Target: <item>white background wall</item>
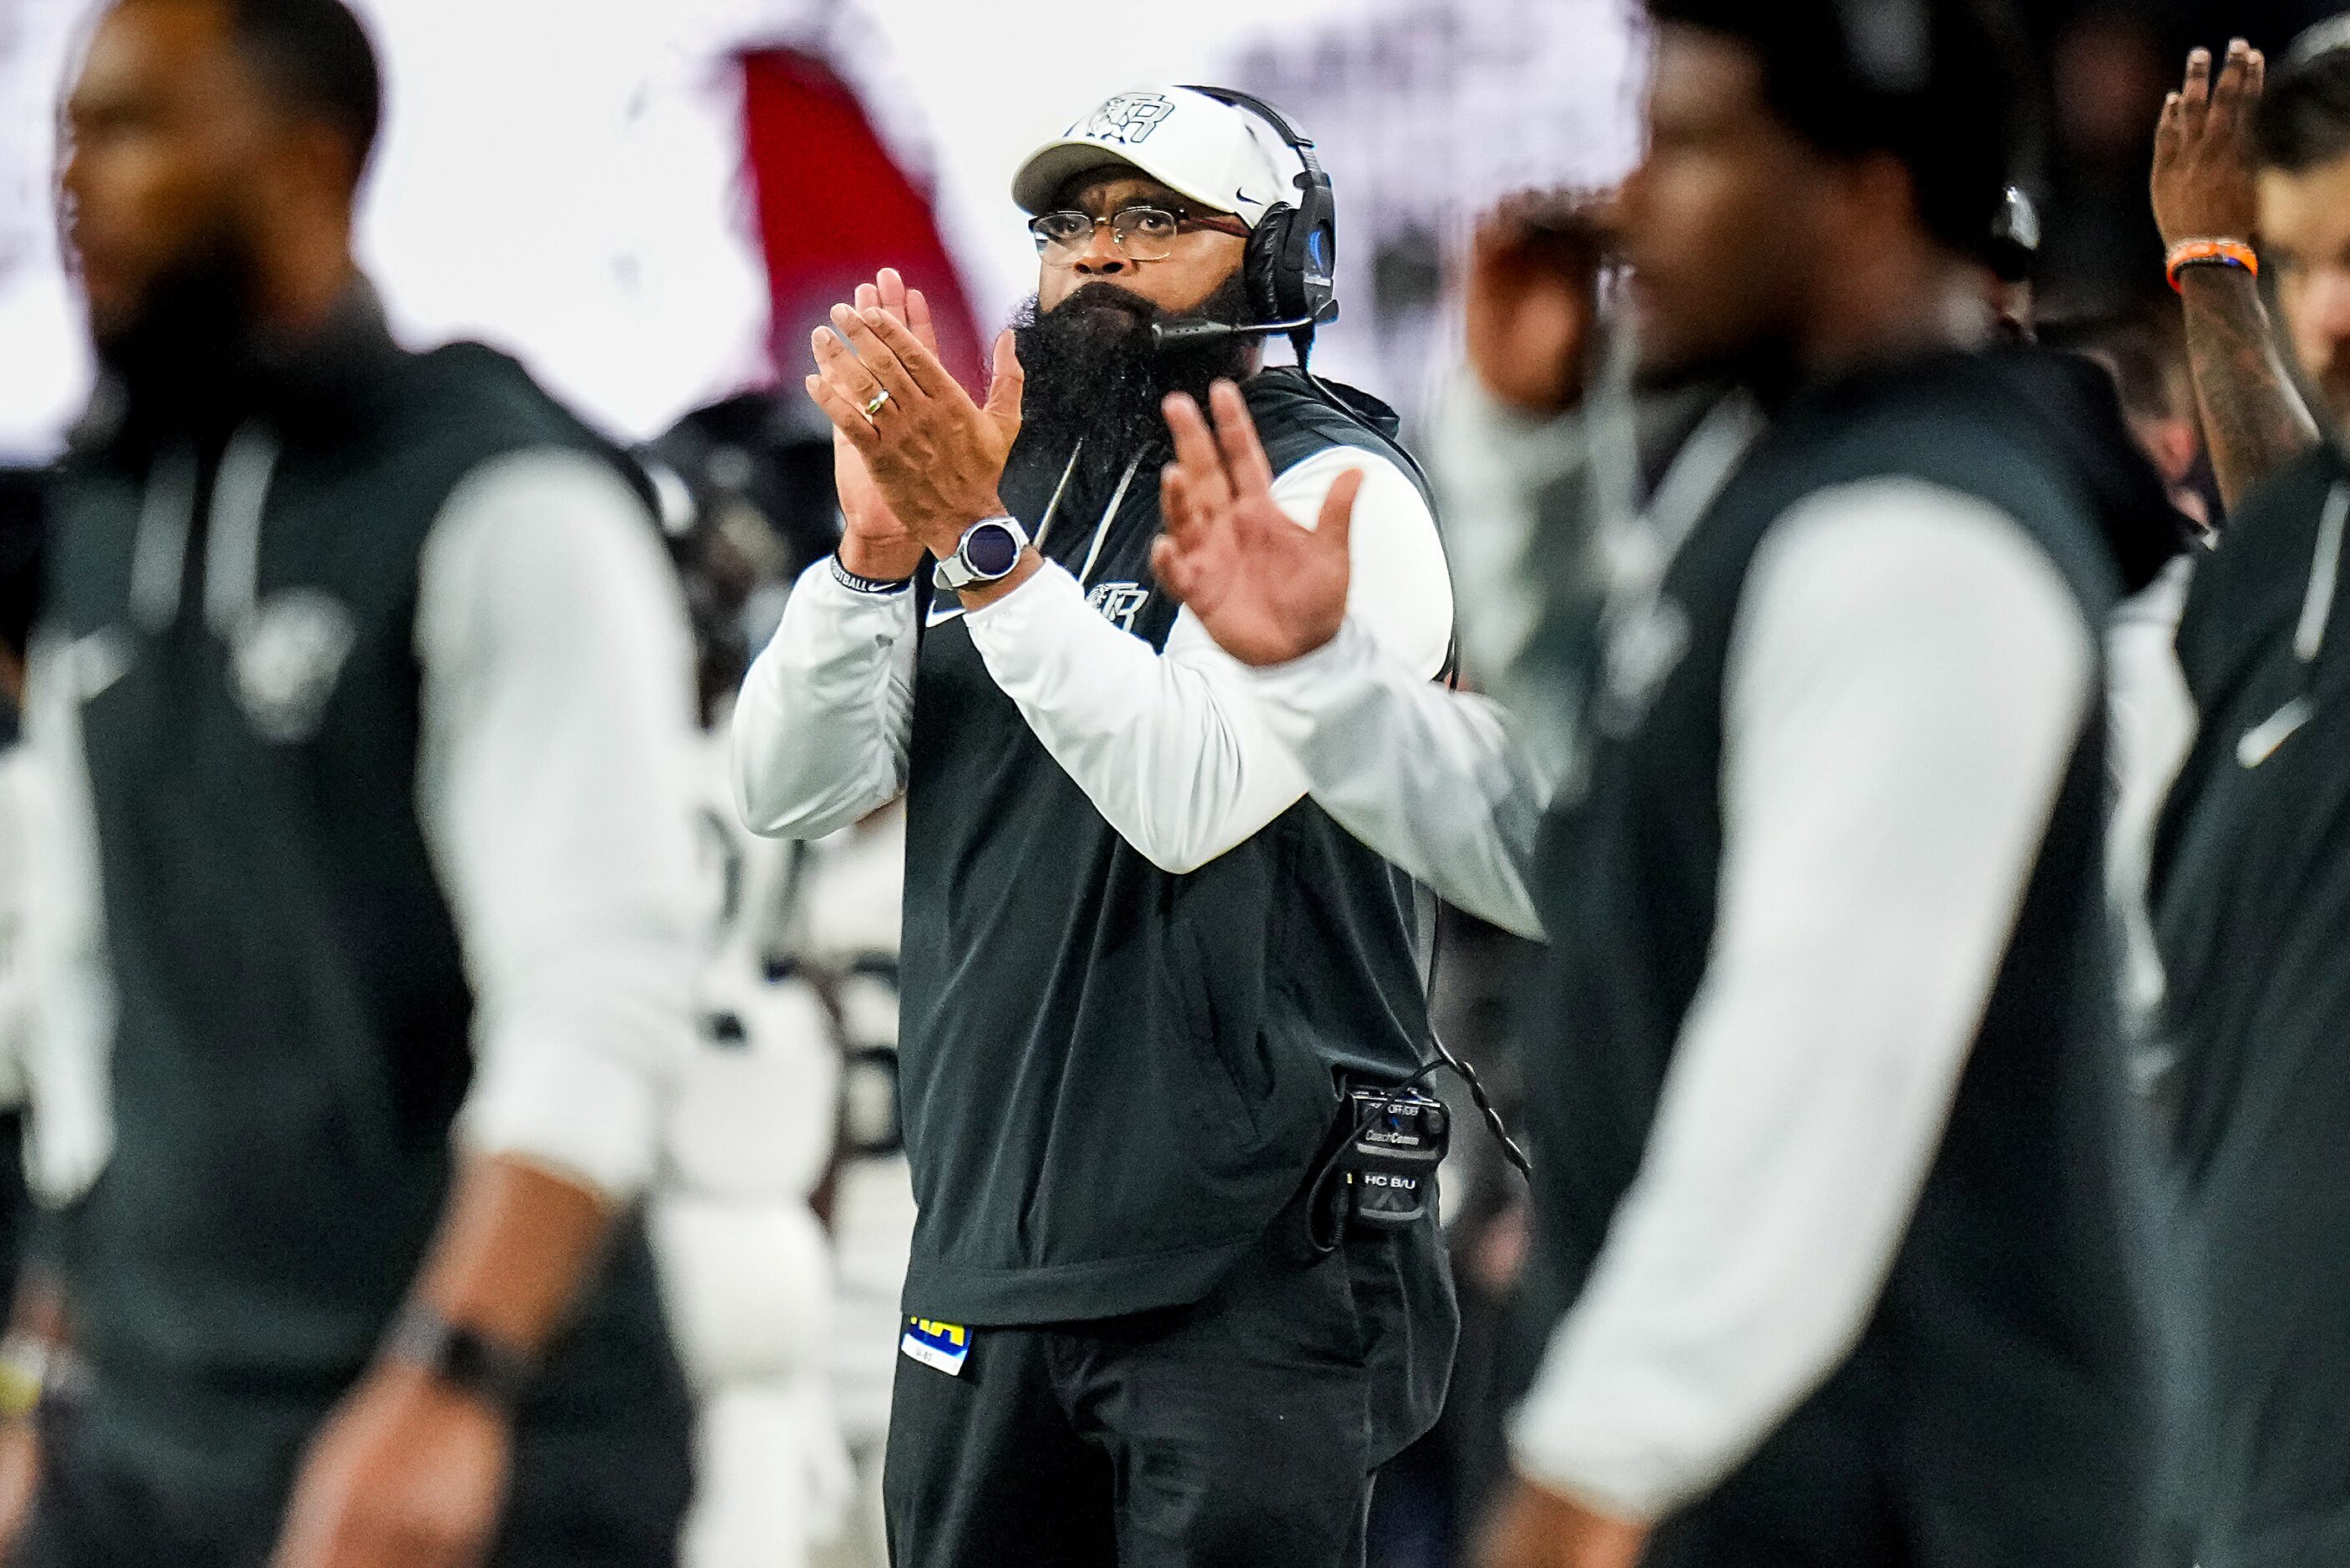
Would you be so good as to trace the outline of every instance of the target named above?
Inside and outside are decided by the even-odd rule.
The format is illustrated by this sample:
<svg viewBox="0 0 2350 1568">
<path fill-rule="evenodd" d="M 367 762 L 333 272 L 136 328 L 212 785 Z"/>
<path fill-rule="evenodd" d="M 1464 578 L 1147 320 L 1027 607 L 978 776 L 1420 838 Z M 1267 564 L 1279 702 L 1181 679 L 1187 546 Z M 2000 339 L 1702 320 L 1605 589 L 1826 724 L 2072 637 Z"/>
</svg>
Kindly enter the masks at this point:
<svg viewBox="0 0 2350 1568">
<path fill-rule="evenodd" d="M 735 102 L 721 62 L 739 44 L 768 38 L 826 49 L 864 90 L 883 130 L 911 162 L 935 172 L 950 241 L 962 254 L 975 306 L 992 323 L 1035 288 L 1035 254 L 1005 190 L 1021 156 L 1113 90 L 1139 83 L 1211 79 L 1252 41 L 1377 20 L 1411 0 L 1183 0 L 1175 7 L 1079 6 L 1052 0 L 354 0 L 374 26 L 390 76 L 389 133 L 363 211 L 363 252 L 399 327 L 416 341 L 477 335 L 521 355 L 557 390 L 621 435 L 649 436 L 691 405 L 761 375 L 764 293 L 744 222 L 736 152 Z M 88 0 L 0 0 L 0 458 L 43 455 L 87 392 L 80 321 L 57 268 L 47 208 L 47 109 Z M 1488 0 L 1429 0 L 1472 10 Z"/>
</svg>

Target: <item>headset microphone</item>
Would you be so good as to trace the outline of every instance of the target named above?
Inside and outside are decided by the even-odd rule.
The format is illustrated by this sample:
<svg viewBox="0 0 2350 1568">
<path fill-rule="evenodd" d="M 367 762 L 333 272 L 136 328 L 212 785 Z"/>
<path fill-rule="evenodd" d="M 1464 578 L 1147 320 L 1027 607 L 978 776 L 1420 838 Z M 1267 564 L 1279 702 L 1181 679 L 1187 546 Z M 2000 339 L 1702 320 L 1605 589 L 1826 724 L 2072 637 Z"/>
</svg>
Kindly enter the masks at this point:
<svg viewBox="0 0 2350 1568">
<path fill-rule="evenodd" d="M 1305 330 L 1336 319 L 1338 314 L 1335 303 L 1319 317 L 1252 324 L 1236 324 L 1217 322 L 1162 323 L 1152 325 L 1153 348 L 1162 350 L 1243 337 L 1263 337 Z"/>
</svg>

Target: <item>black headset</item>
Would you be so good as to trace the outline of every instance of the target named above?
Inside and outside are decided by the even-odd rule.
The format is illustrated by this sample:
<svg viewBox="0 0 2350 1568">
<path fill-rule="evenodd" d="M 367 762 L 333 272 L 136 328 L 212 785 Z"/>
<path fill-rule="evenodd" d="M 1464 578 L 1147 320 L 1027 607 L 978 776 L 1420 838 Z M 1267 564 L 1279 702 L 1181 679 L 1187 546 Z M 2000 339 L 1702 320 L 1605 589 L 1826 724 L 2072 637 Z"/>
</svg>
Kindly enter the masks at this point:
<svg viewBox="0 0 2350 1568">
<path fill-rule="evenodd" d="M 1161 350 L 1237 337 L 1289 336 L 1299 369 L 1314 394 L 1354 421 L 1364 422 L 1365 413 L 1312 374 L 1310 360 L 1315 328 L 1338 317 L 1335 275 L 1336 208 L 1331 181 L 1315 154 L 1315 144 L 1268 102 L 1240 90 L 1207 86 L 1179 87 L 1254 115 L 1274 130 L 1297 156 L 1302 167 L 1295 181 L 1295 201 L 1274 202 L 1253 227 L 1243 256 L 1243 275 L 1257 320 L 1248 325 L 1202 321 L 1152 325 L 1153 344 Z M 1424 483 L 1427 475 L 1417 459 L 1399 443 L 1392 450 Z"/>
<path fill-rule="evenodd" d="M 1302 167 L 1295 182 L 1295 200 L 1274 202 L 1253 227 L 1243 261 L 1243 275 L 1258 321 L 1240 327 L 1204 324 L 1170 329 L 1161 335 L 1161 343 L 1214 336 L 1288 333 L 1297 348 L 1301 365 L 1306 360 L 1315 327 L 1336 318 L 1336 202 L 1330 180 L 1315 154 L 1315 145 L 1268 103 L 1245 92 L 1216 87 L 1193 86 L 1183 88 L 1253 114 L 1273 129 L 1298 157 Z"/>
</svg>

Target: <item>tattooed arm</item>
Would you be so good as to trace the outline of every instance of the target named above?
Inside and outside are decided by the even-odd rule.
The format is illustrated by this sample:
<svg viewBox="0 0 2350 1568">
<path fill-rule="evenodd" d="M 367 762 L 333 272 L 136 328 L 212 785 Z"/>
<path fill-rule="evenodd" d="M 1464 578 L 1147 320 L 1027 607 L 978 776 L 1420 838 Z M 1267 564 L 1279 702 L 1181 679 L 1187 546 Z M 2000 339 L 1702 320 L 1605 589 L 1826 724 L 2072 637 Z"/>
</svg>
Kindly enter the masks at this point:
<svg viewBox="0 0 2350 1568">
<path fill-rule="evenodd" d="M 2189 268 L 2182 278 L 2189 357 L 2210 457 L 2224 503 L 2232 514 L 2259 483 L 2317 443 L 2320 433 L 2289 377 L 2257 286 L 2250 275 L 2233 268 Z"/>
<path fill-rule="evenodd" d="M 2317 442 L 2318 430 L 2291 379 L 2256 283 L 2250 274 L 2230 266 L 2196 266 L 2181 275 L 2188 348 L 2208 446 L 2223 500 L 2232 512 L 2259 483 Z M 2158 137 L 2153 178 L 2154 207 L 2167 245 L 2199 239 L 2251 240 L 2257 213 L 2250 121 L 2264 81 L 2264 57 L 2237 39 L 2214 85 L 2208 51 L 2190 54 L 2184 88 L 2168 99 Z"/>
</svg>

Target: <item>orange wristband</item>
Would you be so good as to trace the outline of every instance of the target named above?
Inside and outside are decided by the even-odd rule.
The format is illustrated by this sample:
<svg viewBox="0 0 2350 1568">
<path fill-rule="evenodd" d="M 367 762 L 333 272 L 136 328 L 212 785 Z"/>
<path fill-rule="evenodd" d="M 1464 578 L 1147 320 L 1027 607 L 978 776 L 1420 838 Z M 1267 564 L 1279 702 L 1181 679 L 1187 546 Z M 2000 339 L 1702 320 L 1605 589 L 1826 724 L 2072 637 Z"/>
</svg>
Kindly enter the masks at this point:
<svg viewBox="0 0 2350 1568">
<path fill-rule="evenodd" d="M 2175 291 L 2183 290 L 2182 275 L 2188 267 L 2201 265 L 2220 265 L 2238 268 L 2257 278 L 2260 268 L 2258 254 L 2251 245 L 2238 241 L 2219 239 L 2184 241 L 2170 251 L 2167 262 L 2167 275 Z"/>
</svg>

